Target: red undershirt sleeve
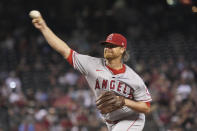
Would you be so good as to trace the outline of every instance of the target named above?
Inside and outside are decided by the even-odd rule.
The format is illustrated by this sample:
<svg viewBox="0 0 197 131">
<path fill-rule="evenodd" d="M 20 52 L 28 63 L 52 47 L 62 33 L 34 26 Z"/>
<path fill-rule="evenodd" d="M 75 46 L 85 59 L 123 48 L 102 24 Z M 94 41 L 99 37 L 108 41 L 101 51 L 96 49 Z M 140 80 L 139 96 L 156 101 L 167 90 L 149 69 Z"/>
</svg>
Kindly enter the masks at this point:
<svg viewBox="0 0 197 131">
<path fill-rule="evenodd" d="M 150 107 L 151 106 L 150 102 L 146 102 L 147 106 Z"/>
<path fill-rule="evenodd" d="M 73 54 L 73 50 L 71 48 L 70 53 L 67 59 L 68 63 L 73 66 L 73 56 L 72 58 Z"/>
</svg>

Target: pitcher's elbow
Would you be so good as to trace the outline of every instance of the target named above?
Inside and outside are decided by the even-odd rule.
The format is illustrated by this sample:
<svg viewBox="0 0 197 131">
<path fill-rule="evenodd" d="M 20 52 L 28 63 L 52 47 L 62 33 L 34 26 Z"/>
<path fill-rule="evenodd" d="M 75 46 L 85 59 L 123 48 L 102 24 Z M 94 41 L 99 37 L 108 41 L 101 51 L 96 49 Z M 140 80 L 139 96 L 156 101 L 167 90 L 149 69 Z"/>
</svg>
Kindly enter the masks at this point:
<svg viewBox="0 0 197 131">
<path fill-rule="evenodd" d="M 147 107 L 144 111 L 145 114 L 149 114 L 151 112 L 150 107 Z"/>
</svg>

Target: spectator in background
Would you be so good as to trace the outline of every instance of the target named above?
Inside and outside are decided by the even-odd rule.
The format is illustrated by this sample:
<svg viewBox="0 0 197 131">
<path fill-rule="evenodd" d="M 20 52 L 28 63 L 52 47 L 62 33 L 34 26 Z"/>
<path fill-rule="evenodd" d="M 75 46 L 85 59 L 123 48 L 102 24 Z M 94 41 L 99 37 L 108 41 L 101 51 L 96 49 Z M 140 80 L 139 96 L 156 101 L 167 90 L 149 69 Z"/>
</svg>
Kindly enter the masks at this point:
<svg viewBox="0 0 197 131">
<path fill-rule="evenodd" d="M 20 78 L 16 76 L 16 72 L 15 71 L 11 71 L 9 75 L 5 81 L 5 83 L 7 87 L 7 88 L 14 89 L 15 89 L 17 93 L 20 93 L 21 91 L 21 82 Z"/>
</svg>

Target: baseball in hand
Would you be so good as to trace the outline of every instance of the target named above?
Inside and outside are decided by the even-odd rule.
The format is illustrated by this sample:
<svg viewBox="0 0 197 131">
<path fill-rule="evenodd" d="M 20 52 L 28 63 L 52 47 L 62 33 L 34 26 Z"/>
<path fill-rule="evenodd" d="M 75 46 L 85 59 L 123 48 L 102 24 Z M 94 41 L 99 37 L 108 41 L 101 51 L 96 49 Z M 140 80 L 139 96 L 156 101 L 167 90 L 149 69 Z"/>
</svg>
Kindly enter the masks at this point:
<svg viewBox="0 0 197 131">
<path fill-rule="evenodd" d="M 41 16 L 40 12 L 36 10 L 32 10 L 31 12 L 30 10 L 29 16 L 33 19 L 37 18 Z"/>
</svg>

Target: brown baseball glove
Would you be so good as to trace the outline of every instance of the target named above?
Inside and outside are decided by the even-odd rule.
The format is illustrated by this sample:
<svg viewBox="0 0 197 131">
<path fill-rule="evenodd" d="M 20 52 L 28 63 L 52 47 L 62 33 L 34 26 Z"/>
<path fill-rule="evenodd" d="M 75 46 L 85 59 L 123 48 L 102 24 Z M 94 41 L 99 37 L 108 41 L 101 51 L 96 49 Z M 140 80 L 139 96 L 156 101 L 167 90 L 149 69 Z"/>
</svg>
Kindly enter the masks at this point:
<svg viewBox="0 0 197 131">
<path fill-rule="evenodd" d="M 97 100 L 96 101 L 96 105 L 98 109 L 99 109 L 102 114 L 106 114 L 116 110 L 119 109 L 125 105 L 125 101 L 123 100 L 126 99 L 122 96 L 119 96 L 114 93 L 115 92 L 109 91 L 107 91 L 105 92 L 99 96 Z"/>
</svg>

